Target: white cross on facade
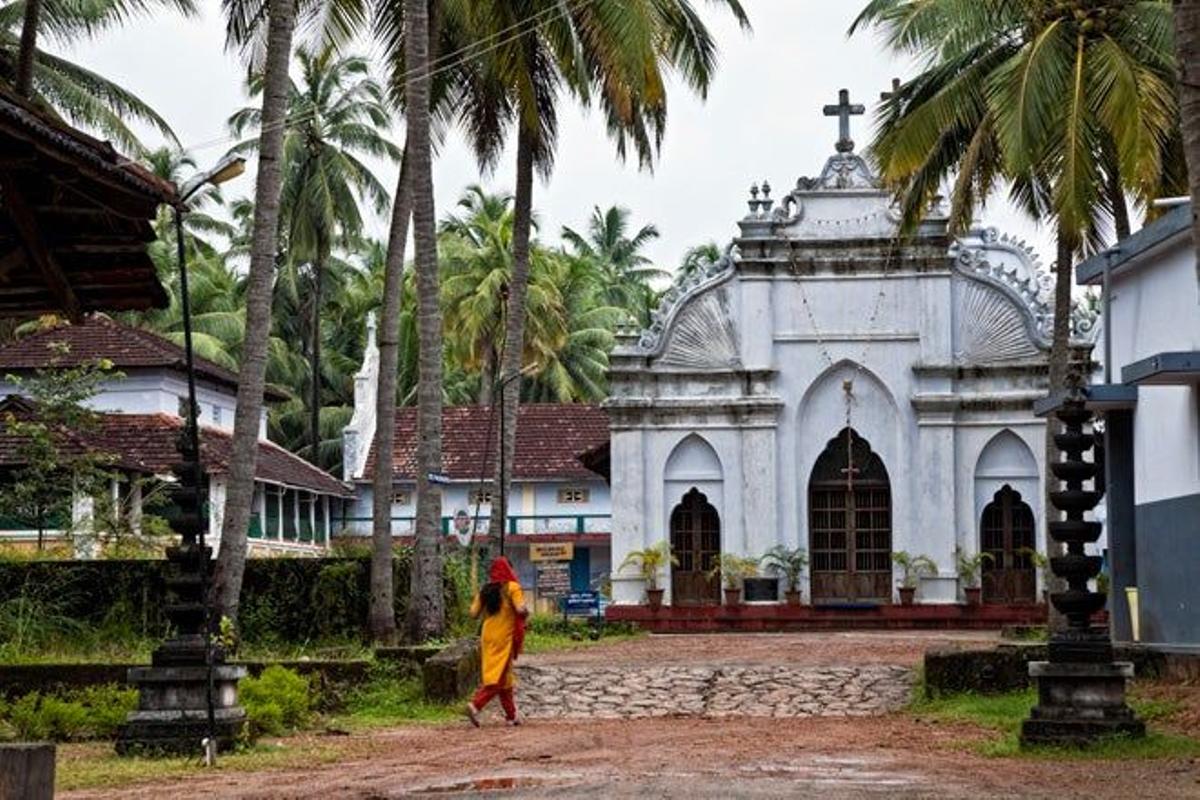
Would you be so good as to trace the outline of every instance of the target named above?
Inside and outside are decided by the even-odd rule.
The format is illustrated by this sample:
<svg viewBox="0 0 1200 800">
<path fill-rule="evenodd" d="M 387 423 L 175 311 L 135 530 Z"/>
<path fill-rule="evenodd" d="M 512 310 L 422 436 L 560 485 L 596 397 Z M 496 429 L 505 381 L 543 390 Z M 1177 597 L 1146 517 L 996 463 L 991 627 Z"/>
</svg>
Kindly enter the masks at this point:
<svg viewBox="0 0 1200 800">
<path fill-rule="evenodd" d="M 837 105 L 826 105 L 823 110 L 825 116 L 839 116 L 839 139 L 836 144 L 837 152 L 848 153 L 854 152 L 854 143 L 850 136 L 850 115 L 865 115 L 865 107 L 860 104 L 850 104 L 849 93 L 847 89 L 840 89 L 839 94 L 839 101 Z"/>
</svg>

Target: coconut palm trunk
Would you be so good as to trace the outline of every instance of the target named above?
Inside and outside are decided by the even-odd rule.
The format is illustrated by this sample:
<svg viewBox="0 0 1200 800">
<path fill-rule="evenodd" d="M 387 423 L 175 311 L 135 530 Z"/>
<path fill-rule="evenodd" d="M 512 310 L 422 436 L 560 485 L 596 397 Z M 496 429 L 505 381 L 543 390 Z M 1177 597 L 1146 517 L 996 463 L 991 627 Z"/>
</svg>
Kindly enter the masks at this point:
<svg viewBox="0 0 1200 800">
<path fill-rule="evenodd" d="M 443 352 L 434 197 L 433 192 L 430 101 L 431 93 L 429 50 L 430 11 L 426 0 L 406 0 L 406 47 L 407 153 L 410 163 L 418 313 L 418 421 L 416 545 L 412 564 L 408 630 L 413 639 L 421 641 L 440 635 L 445 627 L 441 561 L 441 490 L 429 478 L 432 473 L 441 473 L 441 461 Z"/>
<path fill-rule="evenodd" d="M 393 208 L 385 266 L 385 286 L 379 333 L 379 367 L 376 406 L 376 426 L 374 440 L 375 460 L 372 478 L 372 554 L 370 584 L 369 630 L 374 641 L 387 645 L 396 639 L 393 573 L 393 537 L 391 527 L 394 462 L 393 455 L 400 334 L 400 320 L 406 243 L 412 208 L 412 196 L 409 183 L 409 163 L 407 147 L 402 159 Z"/>
<path fill-rule="evenodd" d="M 1192 199 L 1193 245 L 1197 251 L 1197 270 L 1200 275 L 1200 0 L 1174 0 L 1175 42 L 1179 75 L 1180 114 L 1186 164 L 1188 168 L 1190 194 Z"/>
<path fill-rule="evenodd" d="M 517 146 L 517 168 L 512 241 L 513 260 L 505 325 L 505 344 L 499 372 L 503 402 L 502 438 L 499 444 L 503 449 L 503 457 L 497 460 L 495 481 L 496 497 L 504 502 L 492 502 L 489 532 L 490 537 L 497 537 L 506 521 L 512 470 L 514 461 L 521 379 L 515 377 L 523 367 L 527 290 L 529 276 L 534 160 L 534 132 L 523 122 L 519 127 Z"/>
<path fill-rule="evenodd" d="M 311 339 L 310 360 L 311 385 L 310 406 L 310 462 L 320 467 L 320 452 L 321 434 L 320 430 L 321 392 L 321 314 L 323 298 L 323 281 L 328 249 L 323 241 L 318 243 L 316 258 L 314 262 L 313 290 L 310 332 Z"/>
<path fill-rule="evenodd" d="M 29 97 L 32 89 L 32 79 L 37 50 L 37 38 L 42 0 L 25 0 L 25 11 L 20 39 L 15 89 L 18 94 L 24 97 Z"/>
<path fill-rule="evenodd" d="M 227 492 L 220 548 L 211 592 L 219 613 L 236 620 L 247 549 L 247 532 L 254 493 L 254 479 L 266 373 L 282 177 L 282 151 L 289 84 L 288 72 L 295 21 L 295 0 L 270 0 L 258 168 L 256 180 L 254 222 L 246 294 L 245 329 L 227 484 Z"/>
</svg>

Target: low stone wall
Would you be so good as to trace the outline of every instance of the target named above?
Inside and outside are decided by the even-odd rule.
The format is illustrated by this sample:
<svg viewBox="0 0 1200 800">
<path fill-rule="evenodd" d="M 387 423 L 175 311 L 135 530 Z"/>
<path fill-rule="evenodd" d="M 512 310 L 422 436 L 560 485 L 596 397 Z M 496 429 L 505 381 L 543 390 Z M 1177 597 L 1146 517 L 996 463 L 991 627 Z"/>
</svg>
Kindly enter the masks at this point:
<svg viewBox="0 0 1200 800">
<path fill-rule="evenodd" d="M 1028 662 L 1048 659 L 1046 643 L 1005 643 L 991 649 L 934 648 L 927 651 L 924 658 L 924 672 L 925 692 L 927 696 L 966 692 L 1001 693 L 1019 690 L 1032 685 L 1028 672 Z M 1116 660 L 1133 662 L 1136 677 L 1157 677 L 1168 673 L 1168 655 L 1140 646 L 1116 646 Z"/>
<path fill-rule="evenodd" d="M 0 696 L 9 699 L 35 691 L 42 692 L 107 684 L 127 685 L 128 672 L 131 668 L 147 666 L 143 664 L 38 664 L 0 666 Z M 331 684 L 354 684 L 364 682 L 371 662 L 364 660 L 318 661 L 310 660 L 267 662 L 236 662 L 246 667 L 251 675 L 258 675 L 267 667 L 276 664 L 314 678 L 320 689 Z"/>
<path fill-rule="evenodd" d="M 481 679 L 481 655 L 478 637 L 458 639 L 424 662 L 422 670 L 424 693 L 428 699 L 438 702 L 454 702 L 467 696 L 477 688 Z"/>
</svg>

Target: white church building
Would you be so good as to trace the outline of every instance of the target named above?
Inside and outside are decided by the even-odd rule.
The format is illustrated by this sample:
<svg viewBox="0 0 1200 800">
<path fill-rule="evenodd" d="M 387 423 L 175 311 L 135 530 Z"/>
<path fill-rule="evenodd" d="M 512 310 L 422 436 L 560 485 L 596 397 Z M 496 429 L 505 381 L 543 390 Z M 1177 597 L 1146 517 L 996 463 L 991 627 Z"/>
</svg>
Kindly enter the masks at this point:
<svg viewBox="0 0 1200 800">
<path fill-rule="evenodd" d="M 992 553 L 983 581 L 985 603 L 1034 603 L 1039 581 L 1030 550 L 1046 551 L 1042 491 L 1045 422 L 1033 415 L 1033 401 L 1046 395 L 1053 279 L 1024 244 L 984 227 L 952 240 L 943 214 L 935 210 L 912 238 L 898 239 L 898 210 L 849 137 L 849 114 L 863 112 L 842 93 L 841 103 L 825 110 L 840 117 L 842 138 L 817 178 L 802 178 L 780 198 L 766 182 L 750 189 L 749 210 L 727 255 L 698 273 L 679 277 L 645 331 L 623 336 L 610 361 L 612 563 L 619 566 L 630 552 L 668 540 L 677 562 L 662 582 L 667 602 L 677 606 L 719 603 L 719 578 L 711 573 L 722 552 L 759 557 L 775 545 L 807 549 L 810 561 L 801 590 L 814 605 L 868 605 L 893 603 L 900 581 L 891 556 L 899 550 L 931 557 L 939 572 L 923 579 L 916 597 L 925 603 L 954 603 L 959 597 L 955 551 Z M 612 572 L 614 603 L 640 603 L 646 587 L 628 567 Z M 1094 321 L 1078 310 L 1072 334 L 1086 356 Z"/>
</svg>

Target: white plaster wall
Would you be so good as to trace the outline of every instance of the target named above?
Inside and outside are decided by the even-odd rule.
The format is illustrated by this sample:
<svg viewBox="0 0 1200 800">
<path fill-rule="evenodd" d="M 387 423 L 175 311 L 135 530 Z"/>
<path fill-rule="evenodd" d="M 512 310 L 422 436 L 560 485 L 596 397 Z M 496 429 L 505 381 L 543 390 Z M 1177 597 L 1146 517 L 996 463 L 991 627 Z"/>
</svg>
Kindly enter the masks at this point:
<svg viewBox="0 0 1200 800">
<path fill-rule="evenodd" d="M 1187 236 L 1177 236 L 1168 248 L 1151 254 L 1134 271 L 1114 276 L 1112 302 L 1114 381 L 1120 381 L 1120 368 L 1128 364 L 1161 352 L 1200 350 L 1200 284 L 1197 280 L 1195 253 Z M 1141 386 L 1134 418 L 1135 462 L 1135 503 L 1142 504 L 1200 492 L 1200 386 Z"/>
</svg>

